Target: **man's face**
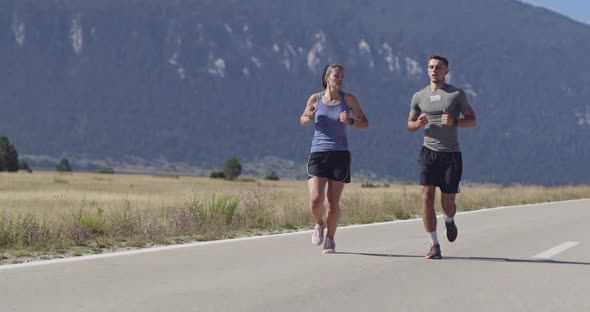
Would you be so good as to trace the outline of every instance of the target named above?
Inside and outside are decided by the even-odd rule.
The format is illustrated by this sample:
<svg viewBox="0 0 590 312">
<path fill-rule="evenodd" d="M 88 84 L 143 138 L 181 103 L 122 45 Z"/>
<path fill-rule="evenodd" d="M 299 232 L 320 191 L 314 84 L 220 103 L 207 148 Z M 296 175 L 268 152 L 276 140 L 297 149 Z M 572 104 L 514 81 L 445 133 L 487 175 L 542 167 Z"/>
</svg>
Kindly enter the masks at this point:
<svg viewBox="0 0 590 312">
<path fill-rule="evenodd" d="M 448 69 L 444 62 L 440 60 L 435 59 L 431 59 L 428 63 L 428 74 L 431 82 L 435 83 L 444 82 L 446 76 L 448 72 Z"/>
</svg>

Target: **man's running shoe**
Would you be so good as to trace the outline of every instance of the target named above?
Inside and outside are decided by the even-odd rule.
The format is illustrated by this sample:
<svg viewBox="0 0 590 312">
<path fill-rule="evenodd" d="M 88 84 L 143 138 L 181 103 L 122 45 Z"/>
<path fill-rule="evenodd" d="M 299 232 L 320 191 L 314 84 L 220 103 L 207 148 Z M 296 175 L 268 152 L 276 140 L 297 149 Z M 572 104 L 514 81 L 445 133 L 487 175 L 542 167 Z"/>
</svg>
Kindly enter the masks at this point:
<svg viewBox="0 0 590 312">
<path fill-rule="evenodd" d="M 312 243 L 315 245 L 321 245 L 324 241 L 324 226 L 322 225 L 316 224 L 312 235 Z"/>
<path fill-rule="evenodd" d="M 431 247 L 430 251 L 426 254 L 425 258 L 428 259 L 442 259 L 440 245 L 438 244 L 433 244 Z"/>
<path fill-rule="evenodd" d="M 334 253 L 336 245 L 334 240 L 328 237 L 326 237 L 324 245 L 323 252 L 324 254 L 329 253 Z"/>
<path fill-rule="evenodd" d="M 458 235 L 458 229 L 453 219 L 451 222 L 445 222 L 446 231 L 446 235 L 449 242 L 454 242 L 456 239 Z"/>
</svg>

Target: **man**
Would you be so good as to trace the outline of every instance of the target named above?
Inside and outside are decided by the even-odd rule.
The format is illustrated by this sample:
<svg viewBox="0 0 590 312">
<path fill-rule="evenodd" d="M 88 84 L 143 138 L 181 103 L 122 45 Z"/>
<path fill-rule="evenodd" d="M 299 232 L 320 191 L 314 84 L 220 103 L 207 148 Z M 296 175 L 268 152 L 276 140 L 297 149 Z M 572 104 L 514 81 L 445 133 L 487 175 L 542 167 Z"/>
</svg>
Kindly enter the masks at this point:
<svg viewBox="0 0 590 312">
<path fill-rule="evenodd" d="M 458 136 L 458 128 L 473 128 L 477 122 L 475 114 L 468 102 L 464 91 L 446 83 L 445 78 L 448 73 L 448 60 L 444 57 L 435 55 L 428 59 L 428 73 L 430 80 L 430 85 L 419 91 L 412 98 L 408 122 L 408 130 L 415 133 L 423 127 L 425 128 L 424 141 L 419 157 L 423 221 L 431 246 L 426 256 L 427 259 L 441 259 L 441 252 L 436 233 L 437 221 L 434 206 L 436 187 L 440 187 L 441 195 L 441 204 L 444 214 L 447 238 L 451 243 L 457 238 L 458 232 L 454 219 L 456 212 L 455 198 L 459 190 L 459 185 L 462 174 L 462 159 Z"/>
</svg>

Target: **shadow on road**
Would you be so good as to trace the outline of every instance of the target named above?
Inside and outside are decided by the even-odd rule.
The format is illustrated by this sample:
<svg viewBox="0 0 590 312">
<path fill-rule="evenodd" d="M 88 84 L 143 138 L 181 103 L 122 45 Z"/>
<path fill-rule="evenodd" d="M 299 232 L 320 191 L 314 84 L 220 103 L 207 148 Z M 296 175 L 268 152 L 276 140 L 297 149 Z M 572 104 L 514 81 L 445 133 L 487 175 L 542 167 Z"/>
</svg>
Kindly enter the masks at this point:
<svg viewBox="0 0 590 312">
<path fill-rule="evenodd" d="M 504 262 L 515 263 L 524 263 L 547 264 L 557 264 L 580 265 L 590 265 L 590 263 L 588 262 L 562 261 L 546 259 L 514 259 L 510 258 L 490 257 L 467 257 L 447 256 L 443 256 L 442 260 L 456 260 L 479 261 Z M 348 255 L 373 256 L 380 257 L 407 258 L 424 258 L 424 255 L 411 255 L 389 254 L 366 253 L 354 252 L 336 252 L 333 254 Z"/>
</svg>

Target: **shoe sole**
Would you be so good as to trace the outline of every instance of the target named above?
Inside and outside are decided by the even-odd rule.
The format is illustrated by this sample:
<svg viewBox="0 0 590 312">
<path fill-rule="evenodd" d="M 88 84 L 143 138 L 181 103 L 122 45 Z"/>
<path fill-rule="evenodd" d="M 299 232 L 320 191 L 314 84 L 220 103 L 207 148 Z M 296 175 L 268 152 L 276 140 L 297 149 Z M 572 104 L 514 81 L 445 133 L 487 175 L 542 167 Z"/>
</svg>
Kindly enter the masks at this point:
<svg viewBox="0 0 590 312">
<path fill-rule="evenodd" d="M 323 252 L 324 254 L 328 254 L 335 253 L 335 250 L 333 249 L 324 249 Z"/>
<path fill-rule="evenodd" d="M 450 242 L 454 242 L 457 238 L 458 234 L 458 230 L 455 224 L 456 232 L 455 236 L 451 239 L 448 234 L 446 234 L 447 238 L 448 241 Z M 446 233 L 448 233 L 447 231 L 449 230 L 447 229 L 446 228 Z"/>
<path fill-rule="evenodd" d="M 452 239 L 447 236 L 447 240 L 450 242 L 454 242 L 457 238 L 457 236 L 456 236 Z"/>
</svg>

